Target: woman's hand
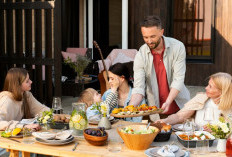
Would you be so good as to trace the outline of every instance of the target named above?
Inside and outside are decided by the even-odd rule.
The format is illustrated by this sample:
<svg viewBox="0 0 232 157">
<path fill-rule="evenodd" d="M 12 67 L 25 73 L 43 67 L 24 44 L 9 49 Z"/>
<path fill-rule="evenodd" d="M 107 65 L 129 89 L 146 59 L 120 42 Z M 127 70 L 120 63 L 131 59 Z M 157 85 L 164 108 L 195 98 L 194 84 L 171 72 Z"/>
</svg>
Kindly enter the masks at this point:
<svg viewBox="0 0 232 157">
<path fill-rule="evenodd" d="M 24 127 L 32 130 L 39 131 L 41 128 L 39 124 L 27 124 L 29 125 L 25 125 Z"/>
<path fill-rule="evenodd" d="M 118 77 L 115 77 L 113 81 L 110 83 L 111 89 L 112 92 L 116 92 L 119 86 L 119 82 L 120 84 Z"/>
</svg>

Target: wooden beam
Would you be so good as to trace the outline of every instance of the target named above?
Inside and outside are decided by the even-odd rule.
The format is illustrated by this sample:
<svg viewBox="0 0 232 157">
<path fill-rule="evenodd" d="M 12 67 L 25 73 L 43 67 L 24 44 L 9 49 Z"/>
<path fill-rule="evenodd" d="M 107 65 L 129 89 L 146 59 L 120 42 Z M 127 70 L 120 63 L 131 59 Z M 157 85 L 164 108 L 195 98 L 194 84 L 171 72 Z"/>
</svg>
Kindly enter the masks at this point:
<svg viewBox="0 0 232 157">
<path fill-rule="evenodd" d="M 54 1 L 47 1 L 43 2 L 13 2 L 15 3 L 10 2 L 4 3 L 0 3 L 0 10 L 8 10 L 23 9 L 53 9 L 54 7 Z"/>
</svg>

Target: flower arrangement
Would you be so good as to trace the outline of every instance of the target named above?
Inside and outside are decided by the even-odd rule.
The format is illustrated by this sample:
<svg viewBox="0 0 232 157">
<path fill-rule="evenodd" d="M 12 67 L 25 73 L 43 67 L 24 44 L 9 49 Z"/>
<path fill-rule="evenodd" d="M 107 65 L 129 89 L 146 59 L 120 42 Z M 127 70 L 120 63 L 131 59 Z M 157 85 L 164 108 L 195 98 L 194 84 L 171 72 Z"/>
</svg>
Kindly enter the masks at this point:
<svg viewBox="0 0 232 157">
<path fill-rule="evenodd" d="M 104 116 L 102 117 L 106 117 L 106 116 L 109 110 L 109 108 L 107 104 L 103 102 L 97 102 L 97 103 L 92 105 L 92 109 L 90 110 L 98 110 L 96 111 Z"/>
<path fill-rule="evenodd" d="M 49 123 L 54 123 L 53 114 L 53 109 L 49 110 L 51 111 L 43 111 L 41 116 L 37 117 L 39 118 L 37 119 L 40 124 L 47 125 Z"/>
<path fill-rule="evenodd" d="M 214 124 L 207 124 L 207 127 L 211 130 L 211 134 L 215 136 L 217 138 L 222 139 L 226 139 L 228 136 L 232 131 L 232 129 L 229 122 L 226 121 L 224 117 L 219 117 L 219 121 Z"/>
<path fill-rule="evenodd" d="M 73 68 L 79 78 L 79 80 L 81 80 L 83 73 L 85 69 L 91 61 L 85 56 L 77 55 L 76 57 L 76 61 L 74 62 L 72 62 L 71 58 L 68 57 L 68 58 L 64 60 L 64 63 L 68 65 L 69 65 L 70 68 Z"/>
</svg>

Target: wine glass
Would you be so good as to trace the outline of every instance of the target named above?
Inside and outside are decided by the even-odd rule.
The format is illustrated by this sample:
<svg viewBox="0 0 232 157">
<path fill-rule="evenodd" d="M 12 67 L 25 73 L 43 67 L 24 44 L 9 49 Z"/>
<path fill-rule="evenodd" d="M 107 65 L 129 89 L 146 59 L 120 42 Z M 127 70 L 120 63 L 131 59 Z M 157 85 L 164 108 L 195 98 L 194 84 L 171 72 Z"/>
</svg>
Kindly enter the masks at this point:
<svg viewBox="0 0 232 157">
<path fill-rule="evenodd" d="M 55 114 L 62 114 L 61 98 L 59 97 L 53 97 L 52 108 L 53 109 Z"/>
<path fill-rule="evenodd" d="M 192 135 L 194 133 L 195 129 L 193 122 L 188 119 L 187 119 L 184 124 L 183 129 L 183 130 L 188 137 L 188 143 L 187 148 L 189 151 L 189 139 L 190 141 L 189 136 Z"/>
<path fill-rule="evenodd" d="M 214 116 L 214 112 L 213 108 L 207 107 L 205 110 L 203 120 L 207 122 L 207 124 L 210 124 L 213 120 L 214 122 L 215 117 Z"/>
</svg>

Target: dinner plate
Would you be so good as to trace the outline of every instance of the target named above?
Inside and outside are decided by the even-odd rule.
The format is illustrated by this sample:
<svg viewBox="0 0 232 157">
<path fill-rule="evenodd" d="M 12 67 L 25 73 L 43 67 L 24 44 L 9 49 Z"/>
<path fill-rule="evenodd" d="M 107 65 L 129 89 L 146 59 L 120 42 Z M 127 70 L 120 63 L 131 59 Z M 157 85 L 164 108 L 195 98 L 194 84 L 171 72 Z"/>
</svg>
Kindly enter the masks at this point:
<svg viewBox="0 0 232 157">
<path fill-rule="evenodd" d="M 145 153 L 148 157 L 160 157 L 162 156 L 157 153 L 159 149 L 163 148 L 161 147 L 154 147 L 156 148 L 151 148 L 146 150 Z M 184 151 L 179 148 L 177 152 L 174 153 L 176 157 L 183 157 L 187 156 L 186 153 L 188 153 Z"/>
<path fill-rule="evenodd" d="M 65 140 L 44 140 L 36 137 L 35 140 L 39 143 L 47 145 L 63 145 L 68 144 L 72 142 L 74 141 L 72 140 L 76 139 L 72 136 L 69 136 L 71 137 Z"/>
<path fill-rule="evenodd" d="M 172 126 L 173 131 L 183 131 L 183 124 L 176 124 Z M 195 129 L 196 131 L 200 129 L 196 126 Z"/>
<path fill-rule="evenodd" d="M 91 124 L 97 125 L 99 122 L 99 121 L 90 120 L 88 121 L 90 125 Z M 114 121 L 114 117 L 113 116 L 109 116 L 108 119 L 111 121 L 109 122 L 113 122 Z"/>
</svg>

